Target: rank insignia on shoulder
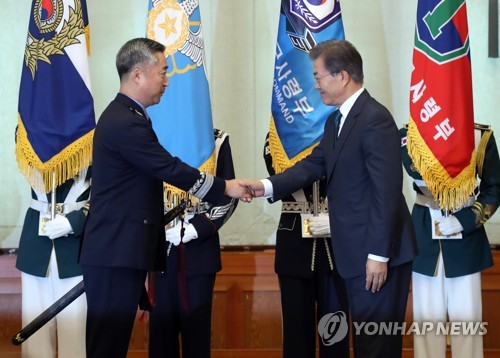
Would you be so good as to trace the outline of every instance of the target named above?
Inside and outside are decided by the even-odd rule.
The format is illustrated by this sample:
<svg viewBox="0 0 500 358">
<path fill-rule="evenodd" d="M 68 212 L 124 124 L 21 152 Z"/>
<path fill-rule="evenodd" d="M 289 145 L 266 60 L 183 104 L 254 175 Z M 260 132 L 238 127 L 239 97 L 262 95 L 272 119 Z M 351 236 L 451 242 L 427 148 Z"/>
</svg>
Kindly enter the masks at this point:
<svg viewBox="0 0 500 358">
<path fill-rule="evenodd" d="M 474 128 L 477 129 L 485 131 L 487 130 L 491 130 L 491 126 L 489 125 L 477 123 L 474 123 Z"/>
<path fill-rule="evenodd" d="M 134 112 L 142 117 L 144 117 L 144 114 L 137 110 L 137 109 L 130 107 L 129 106 L 129 110 L 132 112 Z"/>
</svg>

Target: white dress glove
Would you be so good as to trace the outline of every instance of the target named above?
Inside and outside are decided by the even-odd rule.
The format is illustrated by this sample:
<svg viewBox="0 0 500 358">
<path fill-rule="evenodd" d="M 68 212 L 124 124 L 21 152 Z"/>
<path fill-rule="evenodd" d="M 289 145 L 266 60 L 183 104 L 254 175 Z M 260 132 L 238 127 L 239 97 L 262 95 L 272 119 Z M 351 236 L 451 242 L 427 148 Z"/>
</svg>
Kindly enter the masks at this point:
<svg viewBox="0 0 500 358">
<path fill-rule="evenodd" d="M 180 233 L 181 229 L 181 220 L 175 226 L 171 228 L 166 230 L 166 240 L 171 243 L 175 246 L 179 245 L 181 241 L 181 237 Z M 186 243 L 198 237 L 197 232 L 193 225 L 187 222 L 184 222 L 184 226 L 185 230 L 184 232 L 184 236 L 181 242 Z"/>
<path fill-rule="evenodd" d="M 442 234 L 447 236 L 459 233 L 463 231 L 463 227 L 455 216 L 451 215 L 448 216 L 443 218 L 439 220 L 438 226 L 439 230 Z"/>
<path fill-rule="evenodd" d="M 330 225 L 329 218 L 328 214 L 323 213 L 318 216 L 312 216 L 308 219 L 309 221 L 309 229 L 312 235 L 315 236 L 330 236 Z"/>
<path fill-rule="evenodd" d="M 44 225 L 44 235 L 48 236 L 52 240 L 70 234 L 73 230 L 69 221 L 64 215 L 56 214 L 55 218 L 51 220 L 46 221 Z"/>
</svg>

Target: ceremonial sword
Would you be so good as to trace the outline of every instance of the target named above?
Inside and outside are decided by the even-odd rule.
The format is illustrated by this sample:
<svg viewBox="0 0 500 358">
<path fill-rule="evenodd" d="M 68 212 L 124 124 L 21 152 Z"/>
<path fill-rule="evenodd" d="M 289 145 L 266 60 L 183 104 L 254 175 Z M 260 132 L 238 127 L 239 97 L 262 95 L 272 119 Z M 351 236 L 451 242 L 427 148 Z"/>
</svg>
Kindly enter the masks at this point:
<svg viewBox="0 0 500 358">
<path fill-rule="evenodd" d="M 84 293 L 84 282 L 82 281 L 71 289 L 27 325 L 14 335 L 11 342 L 15 345 L 20 345 L 44 325 L 58 314 L 62 310 Z M 191 204 L 190 200 L 183 198 L 179 204 L 164 214 L 162 221 L 163 226 L 165 226 L 186 210 Z M 139 305 L 141 309 L 150 311 L 152 308 L 148 298 L 146 289 L 144 286 Z"/>
</svg>

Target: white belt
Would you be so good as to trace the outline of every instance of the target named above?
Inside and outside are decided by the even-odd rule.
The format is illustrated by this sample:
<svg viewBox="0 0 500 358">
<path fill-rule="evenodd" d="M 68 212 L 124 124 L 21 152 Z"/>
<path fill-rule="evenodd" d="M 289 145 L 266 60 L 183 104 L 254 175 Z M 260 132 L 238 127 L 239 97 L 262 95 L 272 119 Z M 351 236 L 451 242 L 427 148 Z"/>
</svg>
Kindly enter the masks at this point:
<svg viewBox="0 0 500 358">
<path fill-rule="evenodd" d="M 416 204 L 430 208 L 435 210 L 439 210 L 440 209 L 439 204 L 439 202 L 432 197 L 426 196 L 419 193 L 417 193 L 415 201 L 415 205 Z M 475 198 L 476 197 L 472 196 L 467 200 L 461 208 L 473 206 L 475 202 Z M 460 210 L 459 208 L 458 210 L 454 210 L 453 212 Z"/>
<path fill-rule="evenodd" d="M 307 214 L 312 213 L 312 209 L 313 203 L 305 201 L 298 201 L 296 202 L 282 202 L 282 213 L 298 213 Z M 328 213 L 328 206 L 326 202 L 322 202 L 319 204 L 318 213 Z"/>
<path fill-rule="evenodd" d="M 55 210 L 56 214 L 63 214 L 65 215 L 71 212 L 78 210 L 82 208 L 87 204 L 88 200 L 78 202 L 70 203 L 56 203 L 56 207 Z M 43 214 L 49 214 L 51 211 L 52 204 L 50 203 L 32 199 L 30 206 L 31 208 L 38 211 Z"/>
</svg>

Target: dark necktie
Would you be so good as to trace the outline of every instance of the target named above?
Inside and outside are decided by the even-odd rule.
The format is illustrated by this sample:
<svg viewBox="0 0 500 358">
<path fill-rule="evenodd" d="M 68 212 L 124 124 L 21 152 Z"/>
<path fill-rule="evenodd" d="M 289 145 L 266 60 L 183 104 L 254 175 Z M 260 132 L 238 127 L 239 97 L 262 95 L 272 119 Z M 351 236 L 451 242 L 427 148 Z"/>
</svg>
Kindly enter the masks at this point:
<svg viewBox="0 0 500 358">
<path fill-rule="evenodd" d="M 342 117 L 342 114 L 338 108 L 333 114 L 334 122 L 335 138 L 337 138 L 339 133 L 340 126 L 340 122 Z"/>
</svg>

